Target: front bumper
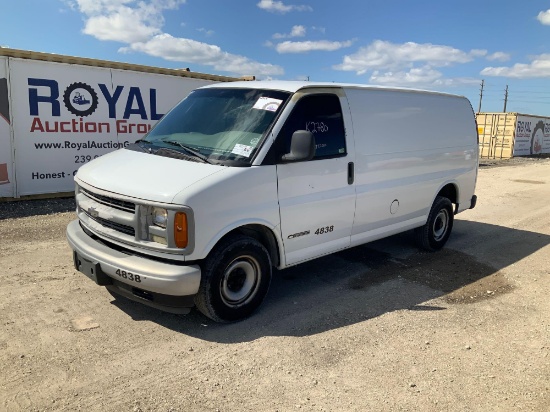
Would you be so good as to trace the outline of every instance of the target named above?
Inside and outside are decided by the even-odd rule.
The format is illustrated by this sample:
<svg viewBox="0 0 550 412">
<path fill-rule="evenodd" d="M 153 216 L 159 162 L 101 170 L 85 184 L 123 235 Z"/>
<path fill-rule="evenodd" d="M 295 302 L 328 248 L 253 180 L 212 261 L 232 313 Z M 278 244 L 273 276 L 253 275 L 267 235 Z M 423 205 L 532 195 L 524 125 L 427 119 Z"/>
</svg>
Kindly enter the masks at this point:
<svg viewBox="0 0 550 412">
<path fill-rule="evenodd" d="M 198 291 L 200 285 L 201 273 L 199 265 L 186 265 L 169 263 L 130 254 L 114 249 L 87 235 L 80 225 L 77 219 L 67 226 L 67 240 L 73 251 L 75 267 L 98 284 L 106 286 L 110 290 L 114 292 L 156 308 L 175 313 L 185 313 L 193 304 L 193 297 Z"/>
</svg>

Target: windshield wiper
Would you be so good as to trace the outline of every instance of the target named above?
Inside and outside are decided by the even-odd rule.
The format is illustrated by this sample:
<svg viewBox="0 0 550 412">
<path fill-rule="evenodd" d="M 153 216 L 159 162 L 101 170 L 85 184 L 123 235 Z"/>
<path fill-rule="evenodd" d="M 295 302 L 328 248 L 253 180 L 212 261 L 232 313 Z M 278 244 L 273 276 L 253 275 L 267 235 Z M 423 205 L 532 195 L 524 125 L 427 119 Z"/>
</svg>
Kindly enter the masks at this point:
<svg viewBox="0 0 550 412">
<path fill-rule="evenodd" d="M 183 149 L 187 152 L 203 161 L 204 162 L 210 164 L 214 164 L 213 162 L 209 160 L 207 156 L 206 156 L 186 145 L 178 141 L 174 140 L 161 140 L 165 143 L 177 146 Z"/>
</svg>

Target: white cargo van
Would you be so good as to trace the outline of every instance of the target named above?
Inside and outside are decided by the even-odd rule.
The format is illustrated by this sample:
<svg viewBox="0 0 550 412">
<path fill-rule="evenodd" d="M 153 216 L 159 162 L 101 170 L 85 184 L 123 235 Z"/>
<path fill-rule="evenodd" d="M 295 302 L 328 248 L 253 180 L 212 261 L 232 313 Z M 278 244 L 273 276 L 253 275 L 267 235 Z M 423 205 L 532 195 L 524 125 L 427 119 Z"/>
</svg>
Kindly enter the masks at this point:
<svg viewBox="0 0 550 412">
<path fill-rule="evenodd" d="M 281 269 L 344 249 L 412 229 L 421 247 L 433 251 L 442 248 L 450 235 L 455 214 L 474 207 L 478 160 L 478 137 L 473 111 L 467 98 L 442 93 L 327 83 L 273 81 L 218 84 L 197 89 L 164 116 L 145 138 L 128 147 L 103 156 L 81 167 L 75 177 L 78 220 L 69 224 L 66 235 L 74 253 L 75 268 L 112 292 L 172 313 L 187 313 L 194 304 L 208 317 L 221 322 L 235 321 L 251 314 L 266 296 L 274 267 Z"/>
</svg>

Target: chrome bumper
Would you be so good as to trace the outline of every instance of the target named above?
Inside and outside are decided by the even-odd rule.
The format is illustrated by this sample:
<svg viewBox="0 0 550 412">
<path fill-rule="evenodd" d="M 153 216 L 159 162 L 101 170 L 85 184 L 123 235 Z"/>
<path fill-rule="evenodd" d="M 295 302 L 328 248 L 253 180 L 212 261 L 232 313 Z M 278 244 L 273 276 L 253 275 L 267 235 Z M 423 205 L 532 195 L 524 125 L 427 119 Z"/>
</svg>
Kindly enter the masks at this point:
<svg viewBox="0 0 550 412">
<path fill-rule="evenodd" d="M 100 285 L 110 284 L 108 277 L 140 290 L 172 296 L 187 296 L 197 294 L 200 285 L 201 273 L 199 265 L 187 265 L 166 263 L 139 256 L 124 253 L 113 249 L 95 240 L 86 234 L 80 225 L 77 219 L 68 225 L 66 234 L 69 244 L 75 253 L 75 267 Z"/>
</svg>

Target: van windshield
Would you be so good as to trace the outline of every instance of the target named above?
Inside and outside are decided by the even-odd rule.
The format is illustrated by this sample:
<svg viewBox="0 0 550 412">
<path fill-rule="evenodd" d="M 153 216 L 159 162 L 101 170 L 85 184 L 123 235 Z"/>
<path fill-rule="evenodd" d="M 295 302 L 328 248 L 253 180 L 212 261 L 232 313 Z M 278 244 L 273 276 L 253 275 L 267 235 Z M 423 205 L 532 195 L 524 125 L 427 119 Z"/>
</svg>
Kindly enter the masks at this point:
<svg viewBox="0 0 550 412">
<path fill-rule="evenodd" d="M 248 165 L 274 120 L 282 109 L 290 93 L 278 91 L 255 89 L 212 88 L 210 89 L 200 89 L 193 92 L 165 115 L 141 142 L 149 143 L 158 149 L 169 149 L 196 156 L 206 162 L 227 165 Z"/>
</svg>

